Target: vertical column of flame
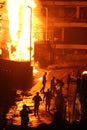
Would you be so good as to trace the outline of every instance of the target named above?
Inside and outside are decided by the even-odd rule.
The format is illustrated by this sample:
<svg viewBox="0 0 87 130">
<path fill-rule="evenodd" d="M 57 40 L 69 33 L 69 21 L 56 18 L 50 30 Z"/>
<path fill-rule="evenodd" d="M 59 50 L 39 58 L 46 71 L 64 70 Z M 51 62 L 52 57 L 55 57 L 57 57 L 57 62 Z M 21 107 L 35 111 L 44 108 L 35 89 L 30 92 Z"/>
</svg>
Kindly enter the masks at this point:
<svg viewBox="0 0 87 130">
<path fill-rule="evenodd" d="M 31 13 L 30 15 L 31 11 L 30 8 L 28 8 L 28 4 L 32 4 L 32 3 L 35 4 L 34 1 L 35 0 L 7 0 L 8 18 L 9 16 L 9 31 L 11 38 L 12 42 L 11 40 L 11 43 L 8 45 L 13 46 L 16 48 L 16 52 L 15 50 L 14 53 L 10 53 L 10 59 L 13 60 L 29 60 L 30 56 L 29 57 L 30 52 L 29 54 L 30 48 L 30 35 L 31 37 L 30 32 L 30 23 L 31 19 L 30 21 L 31 17 L 30 19 Z M 30 6 L 32 5 L 29 5 Z"/>
</svg>

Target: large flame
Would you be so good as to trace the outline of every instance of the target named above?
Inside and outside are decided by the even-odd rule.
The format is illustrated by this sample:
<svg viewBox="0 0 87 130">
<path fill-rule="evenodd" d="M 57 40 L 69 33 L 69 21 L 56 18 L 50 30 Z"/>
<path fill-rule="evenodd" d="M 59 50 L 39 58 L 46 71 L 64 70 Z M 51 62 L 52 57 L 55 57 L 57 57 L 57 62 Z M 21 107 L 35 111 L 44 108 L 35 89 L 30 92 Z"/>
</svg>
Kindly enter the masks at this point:
<svg viewBox="0 0 87 130">
<path fill-rule="evenodd" d="M 32 22 L 31 24 L 32 16 L 32 9 L 34 5 L 35 7 L 35 1 L 33 0 L 7 0 L 7 6 L 9 21 L 9 31 L 11 39 L 11 41 L 7 43 L 9 50 L 9 56 L 10 60 L 21 60 L 19 61 L 27 60 L 31 60 L 29 59 L 33 56 L 30 57 L 30 53 L 29 53 L 32 48 L 33 48 L 33 43 L 32 45 L 33 40 L 31 40 L 32 38 L 32 31 L 31 33 L 32 27 Z"/>
</svg>

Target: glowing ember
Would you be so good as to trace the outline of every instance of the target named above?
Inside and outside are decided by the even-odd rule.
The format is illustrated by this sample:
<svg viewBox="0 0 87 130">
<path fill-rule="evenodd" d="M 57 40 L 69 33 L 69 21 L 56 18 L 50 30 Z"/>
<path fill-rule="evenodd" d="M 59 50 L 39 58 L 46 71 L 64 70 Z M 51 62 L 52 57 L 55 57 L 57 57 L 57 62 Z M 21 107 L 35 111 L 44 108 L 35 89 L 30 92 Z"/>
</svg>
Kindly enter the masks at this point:
<svg viewBox="0 0 87 130">
<path fill-rule="evenodd" d="M 31 16 L 32 12 L 32 7 L 36 5 L 35 4 L 34 0 L 7 0 L 7 6 L 9 21 L 9 31 L 11 39 L 11 41 L 7 43 L 9 51 L 9 56 L 10 60 L 16 60 L 23 61 L 30 60 L 30 53 L 29 55 L 30 49 L 34 48 L 33 47 L 31 41 L 31 35 L 32 37 L 31 30 L 32 26 L 31 24 L 32 14 Z"/>
</svg>

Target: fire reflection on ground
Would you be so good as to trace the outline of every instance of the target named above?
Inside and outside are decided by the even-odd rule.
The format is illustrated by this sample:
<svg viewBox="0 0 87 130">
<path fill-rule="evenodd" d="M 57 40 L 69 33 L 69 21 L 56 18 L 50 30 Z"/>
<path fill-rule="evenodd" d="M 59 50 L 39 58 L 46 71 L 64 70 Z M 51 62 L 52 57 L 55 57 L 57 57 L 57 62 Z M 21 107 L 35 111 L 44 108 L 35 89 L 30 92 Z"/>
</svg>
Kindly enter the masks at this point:
<svg viewBox="0 0 87 130">
<path fill-rule="evenodd" d="M 7 114 L 6 119 L 7 117 L 7 123 L 11 123 L 11 122 L 16 125 L 20 125 L 20 117 L 19 112 L 22 108 L 22 105 L 25 104 L 31 108 L 32 112 L 29 116 L 30 118 L 29 126 L 34 127 L 35 127 L 42 123 L 50 123 L 52 121 L 54 112 L 55 112 L 54 97 L 52 98 L 51 105 L 51 109 L 50 113 L 46 112 L 45 109 L 45 104 L 42 100 L 40 106 L 39 116 L 34 117 L 34 104 L 32 99 L 33 97 L 36 93 L 38 91 L 40 92 L 40 90 L 42 86 L 42 82 L 41 80 L 43 75 L 45 71 L 47 71 L 48 75 L 47 73 L 47 81 L 46 90 L 50 85 L 50 81 L 53 75 L 58 78 L 59 76 L 59 78 L 64 80 L 65 84 L 63 89 L 63 93 L 66 97 L 67 93 L 67 88 L 66 77 L 67 73 L 71 72 L 73 70 L 69 70 L 65 69 L 67 70 L 62 69 L 64 70 L 39 70 L 35 73 L 34 74 L 35 79 L 33 84 L 34 84 L 32 88 L 30 90 L 24 91 L 21 90 L 17 90 L 17 95 L 15 99 L 15 105 L 10 108 L 8 113 Z M 69 116 L 71 116 L 70 119 L 72 122 L 73 114 L 73 102 L 75 94 L 76 85 L 75 84 L 71 84 L 73 85 L 71 86 L 69 91 L 70 91 L 69 99 L 70 99 L 68 103 L 66 100 L 66 116 L 67 120 L 69 120 Z M 43 98 L 43 94 L 40 93 L 40 96 Z M 70 112 L 72 113 L 69 113 Z"/>
<path fill-rule="evenodd" d="M 21 94 L 20 93 L 18 98 L 16 98 L 15 102 L 15 106 L 13 106 L 10 108 L 8 114 L 7 112 L 7 117 L 6 117 L 8 121 L 8 123 L 11 123 L 12 120 L 12 123 L 16 125 L 20 125 L 20 117 L 19 113 L 22 108 L 22 105 L 25 104 L 28 106 L 30 106 L 30 107 L 32 111 L 33 112 L 29 115 L 30 119 L 29 125 L 34 127 L 35 126 L 36 126 L 42 122 L 48 123 L 46 122 L 50 123 L 50 122 L 52 119 L 50 114 L 48 113 L 46 114 L 45 110 L 45 106 L 43 100 L 40 106 L 40 109 L 39 116 L 37 117 L 34 116 L 33 107 L 34 105 L 32 100 L 33 94 L 31 95 L 30 93 L 26 93 L 26 97 L 24 94 L 24 96 Z M 40 96 L 43 98 L 43 95 Z M 35 90 L 35 92 L 33 91 L 35 94 L 36 92 Z"/>
<path fill-rule="evenodd" d="M 40 108 L 39 116 L 37 117 L 34 116 L 34 111 L 33 113 L 34 105 L 32 98 L 33 98 L 33 97 L 36 93 L 38 91 L 41 89 L 42 82 L 41 81 L 43 73 L 44 72 L 39 72 L 39 74 L 37 70 L 36 72 L 35 70 L 34 77 L 36 77 L 34 82 L 34 86 L 30 89 L 32 90 L 28 90 L 25 92 L 21 90 L 17 90 L 16 93 L 17 95 L 15 99 L 15 105 L 10 108 L 9 111 L 6 116 L 7 122 L 7 124 L 11 123 L 16 125 L 20 125 L 20 117 L 19 113 L 22 108 L 22 105 L 25 104 L 28 106 L 30 106 L 30 108 L 32 111 L 33 112 L 29 115 L 30 119 L 29 126 L 35 127 L 36 126 L 41 123 L 45 122 L 46 123 L 50 123 L 52 120 L 52 115 L 48 113 L 45 112 L 45 104 L 42 100 L 39 110 Z M 43 94 L 40 94 L 40 95 L 42 98 L 43 100 Z"/>
</svg>

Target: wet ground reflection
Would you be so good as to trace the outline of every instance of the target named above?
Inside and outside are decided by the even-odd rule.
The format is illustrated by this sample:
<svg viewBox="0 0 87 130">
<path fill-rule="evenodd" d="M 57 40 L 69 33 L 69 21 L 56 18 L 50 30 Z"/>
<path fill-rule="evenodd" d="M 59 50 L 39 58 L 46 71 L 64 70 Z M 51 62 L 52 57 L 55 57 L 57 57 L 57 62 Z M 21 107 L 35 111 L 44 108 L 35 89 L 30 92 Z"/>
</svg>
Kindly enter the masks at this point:
<svg viewBox="0 0 87 130">
<path fill-rule="evenodd" d="M 29 126 L 35 127 L 36 126 L 39 124 L 44 122 L 45 123 L 50 123 L 51 120 L 52 122 L 52 118 L 51 114 L 45 112 L 45 106 L 43 101 L 42 100 L 39 110 L 40 108 L 39 115 L 40 116 L 35 117 L 34 115 L 33 108 L 34 110 L 33 106 L 34 106 L 32 99 L 33 95 L 25 96 L 20 95 L 19 97 L 21 97 L 16 99 L 15 104 L 15 106 L 12 106 L 9 110 L 9 112 L 8 112 L 6 117 L 8 121 L 8 123 L 11 123 L 11 120 L 13 124 L 16 125 L 20 125 L 20 117 L 19 113 L 22 108 L 22 105 L 25 104 L 28 106 L 30 106 L 30 108 L 32 111 L 31 115 L 30 113 L 29 115 L 30 119 Z M 43 95 L 40 96 L 43 98 Z M 17 100 L 18 99 L 18 102 Z"/>
</svg>

